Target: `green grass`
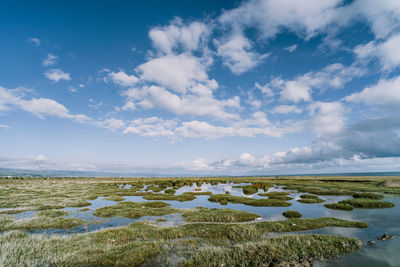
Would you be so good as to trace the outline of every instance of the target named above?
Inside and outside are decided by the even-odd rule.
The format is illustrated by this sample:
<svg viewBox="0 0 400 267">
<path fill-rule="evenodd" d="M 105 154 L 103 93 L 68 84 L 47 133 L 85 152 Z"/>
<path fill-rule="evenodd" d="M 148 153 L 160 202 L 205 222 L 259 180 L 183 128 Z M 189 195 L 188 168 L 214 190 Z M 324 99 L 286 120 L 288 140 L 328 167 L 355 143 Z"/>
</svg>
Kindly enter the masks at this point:
<svg viewBox="0 0 400 267">
<path fill-rule="evenodd" d="M 75 218 L 66 218 L 59 216 L 55 213 L 49 214 L 39 214 L 29 219 L 19 219 L 15 220 L 8 217 L 0 216 L 0 232 L 8 231 L 13 230 L 32 230 L 55 229 L 64 229 L 73 228 L 87 223 L 83 220 Z"/>
<path fill-rule="evenodd" d="M 204 244 L 210 240 L 214 243 L 220 243 L 224 240 L 229 240 L 233 242 L 244 241 L 258 242 L 263 240 L 263 234 L 271 232 L 283 232 L 309 230 L 325 227 L 368 227 L 365 223 L 329 218 L 320 218 L 318 219 L 293 219 L 282 221 L 239 224 L 231 223 L 201 223 L 187 224 L 174 227 L 158 227 L 146 222 L 140 222 L 134 223 L 129 226 L 112 229 L 108 229 L 85 234 L 78 234 L 66 236 L 28 235 L 21 232 L 8 232 L 0 235 L 0 250 L 2 254 L 0 258 L 0 266 L 127 266 L 140 266 L 158 255 L 162 245 L 174 241 L 180 243 L 186 254 L 188 247 L 188 242 L 195 242 L 196 238 L 200 238 L 197 243 Z M 302 257 L 303 252 L 291 250 L 294 256 Z M 304 235 L 302 240 L 309 240 L 310 235 Z M 340 239 L 340 244 L 346 244 L 347 240 Z M 323 248 L 332 250 L 326 243 Z M 315 241 L 305 243 L 314 245 Z M 0 220 L 0 227 L 3 221 Z M 191 251 L 198 251 L 197 248 Z"/>
<path fill-rule="evenodd" d="M 269 206 L 282 207 L 289 206 L 292 204 L 291 203 L 284 201 L 276 199 L 254 199 L 245 197 L 233 196 L 232 196 L 228 194 L 215 194 L 217 195 L 212 195 L 208 200 L 211 202 L 218 202 L 222 204 L 230 202 L 231 203 L 238 203 L 246 205 L 255 206 Z"/>
<path fill-rule="evenodd" d="M 2 254 L 0 257 L 0 266 L 46 266 L 50 267 L 63 266 L 88 266 L 92 267 L 99 266 L 140 266 L 159 254 L 159 247 L 157 242 L 151 241 L 137 241 L 133 232 L 128 229 L 111 229 L 95 232 L 89 234 L 64 236 L 28 235 L 22 232 L 10 232 L 0 236 L 0 246 Z"/>
<path fill-rule="evenodd" d="M 319 198 L 318 196 L 309 194 L 305 194 L 300 196 L 300 199 L 297 200 L 298 202 L 308 204 L 321 203 L 326 201 L 324 200 Z"/>
<path fill-rule="evenodd" d="M 125 198 L 121 196 L 117 195 L 110 195 L 112 196 L 108 196 L 104 198 L 105 200 L 114 201 L 118 202 L 121 201 L 125 200 Z"/>
<path fill-rule="evenodd" d="M 262 217 L 260 215 L 244 211 L 229 209 L 214 209 L 202 208 L 198 208 L 192 211 L 184 213 L 183 216 L 187 222 L 244 222 L 251 221 L 257 218 Z"/>
<path fill-rule="evenodd" d="M 269 248 L 266 255 L 273 255 L 275 265 L 282 263 L 294 265 L 300 261 L 306 261 L 303 251 L 297 251 L 297 246 L 293 245 L 293 258 L 288 254 L 282 260 L 274 254 L 273 246 L 261 244 L 268 241 L 269 233 L 281 233 L 302 231 L 327 227 L 368 227 L 365 223 L 328 218 L 308 219 L 291 219 L 275 222 L 221 223 L 192 223 L 174 227 L 157 227 L 148 223 L 136 223 L 129 226 L 84 234 L 73 234 L 68 236 L 48 235 L 27 235 L 20 231 L 15 232 L 14 229 L 27 230 L 58 228 L 68 229 L 88 223 L 75 218 L 64 218 L 64 207 L 90 205 L 88 201 L 101 197 L 143 196 L 155 200 L 174 200 L 191 201 L 198 193 L 204 195 L 212 193 L 197 191 L 176 196 L 172 194 L 154 194 L 168 188 L 176 189 L 203 183 L 214 184 L 231 182 L 252 184 L 256 188 L 266 191 L 274 185 L 285 186 L 289 189 L 316 195 L 357 195 L 356 192 L 388 194 L 400 194 L 399 177 L 308 177 L 291 177 L 208 177 L 194 178 L 190 177 L 140 178 L 52 178 L 0 179 L 0 208 L 7 208 L 2 213 L 14 213 L 31 210 L 41 211 L 30 219 L 17 220 L 11 216 L 0 216 L 0 266 L 140 266 L 162 253 L 165 246 L 171 245 L 172 249 L 183 248 L 177 258 L 186 259 L 206 246 L 236 250 L 233 254 L 242 255 L 236 246 L 247 246 L 242 251 L 253 253 L 252 247 L 261 253 L 262 262 L 267 258 L 262 252 L 265 247 Z M 259 206 L 287 206 L 291 204 L 281 199 L 288 199 L 289 194 L 265 193 L 266 199 L 255 199 L 225 195 L 210 196 L 210 200 L 223 204 L 234 203 Z M 129 206 L 101 210 L 105 216 L 142 216 L 150 213 L 156 215 L 173 212 L 185 214 L 190 211 L 174 209 L 168 206 L 157 207 Z M 364 193 L 359 193 L 364 195 L 360 198 L 354 197 L 351 204 L 371 207 L 385 202 L 367 198 Z M 256 256 L 253 260 L 243 257 L 243 265 L 259 262 Z M 131 184 L 131 188 L 120 188 L 121 184 Z M 331 246 L 324 243 L 323 248 L 334 250 Z M 319 241 L 314 241 L 310 244 L 317 246 Z M 332 203 L 338 205 L 352 206 L 348 204 Z M 304 241 L 310 240 L 307 234 Z M 292 244 L 297 244 L 295 240 L 291 239 Z M 141 191 L 146 186 L 148 191 Z M 302 245 L 306 249 L 308 243 Z"/>
<path fill-rule="evenodd" d="M 380 200 L 384 198 L 383 196 L 375 193 L 365 192 L 361 193 L 357 193 L 353 195 L 353 198 L 365 198 L 369 199 Z"/>
<path fill-rule="evenodd" d="M 116 216 L 121 217 L 132 218 L 136 219 L 145 216 L 160 216 L 173 213 L 180 211 L 170 207 L 169 208 L 170 204 L 162 202 L 154 201 L 156 202 L 132 202 L 126 201 L 128 202 L 120 202 L 115 205 L 103 207 L 95 210 L 94 215 L 100 217 L 114 217 Z"/>
<path fill-rule="evenodd" d="M 143 198 L 147 200 L 174 200 L 182 202 L 186 201 L 190 201 L 196 198 L 193 194 L 187 194 L 185 193 L 180 195 L 162 194 L 152 194 L 144 195 Z"/>
<path fill-rule="evenodd" d="M 396 205 L 390 202 L 375 200 L 371 199 L 357 198 L 352 198 L 354 199 L 350 199 L 344 200 L 339 202 L 339 204 L 347 204 L 353 207 L 354 208 L 363 208 L 367 209 L 378 208 L 391 208 L 395 206 Z"/>
<path fill-rule="evenodd" d="M 260 193 L 257 195 L 270 197 L 281 196 L 287 196 L 291 194 L 288 192 L 273 191 L 273 192 L 264 193 Z"/>
<path fill-rule="evenodd" d="M 68 214 L 68 212 L 63 210 L 45 210 L 40 212 L 35 216 L 38 216 L 43 217 L 43 216 L 52 218 L 59 217 L 67 216 Z"/>
<path fill-rule="evenodd" d="M 212 193 L 208 191 L 204 191 L 202 192 L 186 192 L 183 194 L 195 195 L 193 196 L 200 195 L 212 195 Z"/>
<path fill-rule="evenodd" d="M 327 208 L 337 210 L 342 210 L 349 211 L 353 210 L 353 206 L 352 206 L 348 204 L 334 203 L 331 203 L 323 205 Z"/>
<path fill-rule="evenodd" d="M 242 189 L 244 194 L 249 195 L 250 195 L 254 194 L 258 192 L 258 190 L 257 186 L 251 185 L 247 185 L 249 186 L 244 186 Z"/>
<path fill-rule="evenodd" d="M 315 260 L 325 258 L 333 258 L 343 254 L 353 253 L 359 249 L 362 244 L 356 239 L 344 237 L 336 237 L 324 235 L 289 235 L 258 241 L 248 242 L 235 245 L 231 247 L 213 246 L 204 247 L 196 251 L 189 259 L 184 261 L 181 266 L 202 266 L 206 267 L 217 266 L 299 266 L 299 262 L 303 266 L 310 266 Z"/>
<path fill-rule="evenodd" d="M 173 189 L 166 189 L 164 192 L 167 194 L 174 194 L 177 192 Z"/>
<path fill-rule="evenodd" d="M 320 198 L 316 195 L 308 194 L 304 194 L 300 196 L 300 198 L 305 199 L 316 199 Z"/>
<path fill-rule="evenodd" d="M 41 211 L 46 210 L 61 209 L 65 208 L 63 207 L 65 206 L 57 205 L 41 205 L 37 210 Z"/>
<path fill-rule="evenodd" d="M 283 216 L 287 218 L 301 218 L 302 216 L 303 215 L 299 212 L 295 211 L 288 210 L 290 211 L 286 211 L 282 213 Z"/>
<path fill-rule="evenodd" d="M 291 193 L 285 192 L 270 192 L 268 193 L 261 193 L 257 195 L 263 196 L 267 196 L 269 200 L 270 199 L 274 199 L 286 201 L 294 199 L 288 195 Z"/>
</svg>

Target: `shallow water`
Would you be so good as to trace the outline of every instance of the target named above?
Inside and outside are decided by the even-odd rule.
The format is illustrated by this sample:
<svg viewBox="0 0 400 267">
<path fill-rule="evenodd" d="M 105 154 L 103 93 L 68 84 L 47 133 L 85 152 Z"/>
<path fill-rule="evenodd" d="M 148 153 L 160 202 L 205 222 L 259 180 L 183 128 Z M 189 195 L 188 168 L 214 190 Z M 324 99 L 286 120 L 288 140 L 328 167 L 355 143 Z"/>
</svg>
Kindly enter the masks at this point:
<svg viewBox="0 0 400 267">
<path fill-rule="evenodd" d="M 175 208 L 194 208 L 198 207 L 217 208 L 228 208 L 252 212 L 260 215 L 262 220 L 285 220 L 281 213 L 287 210 L 295 210 L 301 212 L 304 218 L 332 217 L 350 220 L 367 222 L 370 226 L 364 229 L 344 228 L 335 227 L 301 232 L 302 233 L 316 233 L 338 235 L 357 238 L 364 244 L 358 252 L 335 259 L 316 262 L 314 266 L 318 267 L 345 266 L 361 266 L 365 267 L 380 266 L 400 266 L 400 198 L 391 197 L 384 200 L 397 204 L 394 208 L 384 209 L 355 209 L 351 211 L 343 211 L 326 209 L 323 205 L 327 203 L 337 202 L 352 196 L 318 196 L 326 202 L 314 204 L 305 204 L 296 201 L 302 193 L 290 190 L 293 200 L 288 201 L 293 204 L 288 207 L 256 207 L 239 204 L 231 204 L 223 205 L 208 201 L 209 195 L 197 196 L 195 200 L 185 202 L 173 201 L 163 201 Z M 119 202 L 105 200 L 101 197 L 90 201 L 89 211 L 80 211 L 81 208 L 65 208 L 69 213 L 68 217 L 80 218 L 89 221 L 88 225 L 66 230 L 52 229 L 33 231 L 35 233 L 44 233 L 51 234 L 56 233 L 63 234 L 87 232 L 101 229 L 128 225 L 134 222 L 144 220 L 151 221 L 162 227 L 184 224 L 184 220 L 179 213 L 162 216 L 146 216 L 136 219 L 114 217 L 105 219 L 93 215 L 94 210 L 106 206 L 114 205 Z M 208 191 L 214 194 L 223 194 L 228 191 L 234 196 L 242 196 L 254 198 L 267 198 L 256 195 L 244 195 L 241 188 L 232 188 L 236 186 L 249 184 L 236 184 L 232 183 L 213 185 L 204 183 L 199 187 L 195 185 L 182 187 L 176 191 L 176 196 L 185 192 L 193 192 L 195 188 L 199 188 L 203 191 Z M 396 235 L 395 239 L 386 241 L 378 241 L 376 238 L 384 233 Z M 148 201 L 139 196 L 125 196 L 125 201 L 143 202 Z M 27 211 L 13 216 L 17 218 L 29 218 L 36 213 Z M 280 187 L 276 186 L 266 191 L 285 191 Z M 372 240 L 376 242 L 373 246 L 366 245 L 368 240 Z M 167 221 L 156 221 L 161 218 Z M 262 189 L 257 193 L 264 193 Z"/>
</svg>

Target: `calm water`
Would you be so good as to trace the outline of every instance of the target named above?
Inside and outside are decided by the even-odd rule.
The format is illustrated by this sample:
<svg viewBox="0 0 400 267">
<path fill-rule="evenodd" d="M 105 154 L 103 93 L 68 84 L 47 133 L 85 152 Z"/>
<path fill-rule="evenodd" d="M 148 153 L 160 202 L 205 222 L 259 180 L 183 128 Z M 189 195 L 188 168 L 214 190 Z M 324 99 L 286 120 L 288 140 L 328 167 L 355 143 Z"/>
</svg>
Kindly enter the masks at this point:
<svg viewBox="0 0 400 267">
<path fill-rule="evenodd" d="M 222 205 L 208 201 L 209 196 L 198 196 L 191 202 L 163 201 L 176 208 L 193 208 L 197 207 L 218 208 L 228 208 L 253 212 L 259 214 L 262 220 L 285 220 L 281 213 L 287 210 L 295 210 L 301 212 L 304 218 L 333 217 L 350 220 L 367 222 L 370 226 L 365 229 L 341 228 L 334 227 L 302 232 L 300 233 L 316 233 L 338 235 L 349 237 L 354 237 L 362 241 L 364 245 L 358 252 L 332 260 L 326 260 L 313 264 L 318 267 L 327 266 L 361 266 L 365 267 L 380 266 L 400 266 L 400 198 L 389 197 L 384 200 L 397 204 L 394 208 L 386 209 L 355 209 L 351 211 L 338 211 L 325 208 L 323 204 L 334 202 L 349 198 L 351 196 L 319 196 L 326 202 L 318 204 L 303 204 L 296 201 L 302 193 L 291 191 L 291 195 L 294 199 L 290 201 L 292 205 L 288 207 L 255 207 L 237 204 Z M 94 216 L 93 211 L 98 208 L 106 206 L 114 205 L 118 202 L 105 200 L 102 198 L 91 201 L 90 211 L 79 211 L 80 208 L 64 208 L 70 212 L 69 217 L 75 217 L 91 221 L 88 225 L 66 230 L 50 229 L 33 232 L 38 233 L 57 233 L 64 234 L 80 232 L 87 232 L 110 227 L 124 226 L 136 221 L 145 220 L 154 222 L 161 226 L 173 226 L 185 223 L 180 214 L 171 214 L 163 216 L 146 216 L 138 219 L 118 218 L 105 219 Z M 224 184 L 212 185 L 204 183 L 199 187 L 204 191 L 209 191 L 215 194 L 223 194 L 228 191 L 235 196 L 242 196 L 256 198 L 267 198 L 256 195 L 244 195 L 241 188 L 233 188 L 233 186 L 248 184 Z M 396 239 L 385 241 L 378 241 L 376 238 L 384 233 L 396 235 Z M 176 194 L 193 191 L 199 186 L 185 186 L 177 190 Z M 125 201 L 141 202 L 146 200 L 139 196 L 126 196 Z M 29 218 L 36 213 L 28 211 L 16 215 L 17 218 Z M 267 191 L 285 191 L 280 187 L 273 187 Z M 367 245 L 368 239 L 377 242 L 372 246 Z M 160 218 L 165 218 L 166 222 L 155 222 Z M 258 193 L 265 192 L 260 189 Z"/>
</svg>

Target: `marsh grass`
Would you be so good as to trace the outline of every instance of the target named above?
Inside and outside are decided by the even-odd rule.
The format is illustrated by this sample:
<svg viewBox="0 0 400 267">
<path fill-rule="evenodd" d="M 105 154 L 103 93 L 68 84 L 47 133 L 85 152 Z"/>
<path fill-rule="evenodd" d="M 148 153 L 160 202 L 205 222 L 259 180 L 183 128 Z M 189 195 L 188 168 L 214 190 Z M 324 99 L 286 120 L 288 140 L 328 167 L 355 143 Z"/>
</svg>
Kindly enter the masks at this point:
<svg viewBox="0 0 400 267">
<path fill-rule="evenodd" d="M 53 218 L 67 216 L 69 213 L 67 211 L 63 210 L 45 210 L 36 214 L 36 216 L 41 217 L 46 217 Z"/>
<path fill-rule="evenodd" d="M 338 210 L 350 211 L 354 209 L 353 206 L 352 206 L 348 204 L 334 203 L 331 203 L 323 205 L 327 208 L 331 209 Z"/>
<path fill-rule="evenodd" d="M 169 207 L 170 204 L 163 202 L 156 201 L 148 202 L 132 202 L 128 201 L 126 202 L 120 202 L 115 205 L 103 207 L 95 210 L 93 215 L 100 217 L 123 217 L 137 219 L 144 216 L 160 216 L 164 215 L 178 212 L 180 210 L 173 208 Z"/>
<path fill-rule="evenodd" d="M 45 211 L 45 213 L 40 213 L 33 217 L 28 219 L 21 219 L 15 220 L 8 217 L 0 216 L 0 232 L 8 231 L 13 230 L 32 230 L 55 229 L 65 229 L 72 228 L 86 224 L 87 223 L 83 220 L 75 218 L 64 218 L 60 211 Z"/>
<path fill-rule="evenodd" d="M 193 196 L 202 195 L 212 195 L 212 193 L 208 191 L 204 191 L 202 192 L 196 191 L 198 192 L 186 192 L 183 194 L 195 195 Z"/>
<path fill-rule="evenodd" d="M 276 199 L 254 199 L 245 197 L 233 196 L 229 194 L 215 194 L 217 195 L 212 195 L 208 200 L 211 202 L 218 202 L 223 205 L 229 203 L 227 202 L 234 203 L 238 203 L 246 205 L 255 206 L 267 206 L 284 207 L 289 206 L 292 204 L 290 203 L 282 200 Z"/>
<path fill-rule="evenodd" d="M 374 193 L 367 192 L 363 192 L 361 193 L 357 193 L 353 195 L 353 198 L 365 198 L 369 199 L 380 200 L 384 198 L 384 196 Z"/>
<path fill-rule="evenodd" d="M 282 213 L 283 216 L 287 218 L 301 218 L 302 216 L 303 215 L 299 212 L 295 211 L 288 210 L 290 211 L 286 211 Z"/>
<path fill-rule="evenodd" d="M 288 192 L 272 191 L 274 192 L 262 193 L 257 194 L 261 196 L 273 197 L 280 196 L 278 197 L 283 196 L 287 196 L 291 194 Z"/>
<path fill-rule="evenodd" d="M 0 216 L 0 259 L 0 266 L 140 266 L 158 255 L 165 243 L 174 243 L 184 251 L 183 255 L 187 258 L 187 253 L 197 252 L 202 245 L 226 246 L 220 249 L 232 249 L 236 241 L 247 248 L 233 253 L 242 256 L 241 251 L 248 251 L 252 253 L 252 247 L 261 252 L 268 245 L 260 244 L 273 232 L 281 233 L 316 229 L 327 227 L 368 227 L 366 223 L 329 218 L 307 219 L 291 219 L 273 222 L 225 223 L 193 223 L 172 227 L 156 227 L 151 224 L 143 222 L 124 227 L 110 229 L 83 234 L 73 234 L 68 236 L 27 234 L 13 229 L 29 230 L 59 228 L 67 229 L 88 223 L 82 220 L 58 216 L 64 207 L 88 205 L 88 201 L 107 196 L 142 196 L 150 199 L 163 198 L 168 194 L 154 194 L 169 188 L 176 190 L 184 186 L 202 185 L 204 183 L 215 184 L 232 182 L 237 184 L 248 183 L 265 191 L 274 184 L 300 192 L 317 195 L 354 195 L 358 192 L 372 192 L 392 194 L 400 194 L 400 187 L 389 187 L 381 183 L 390 178 L 372 177 L 325 177 L 278 177 L 209 177 L 193 178 L 189 177 L 143 178 L 98 178 L 0 179 L 0 208 L 4 214 L 22 211 L 41 211 L 30 219 L 17 220 L 7 215 Z M 235 203 L 258 206 L 289 206 L 290 203 L 277 198 L 287 199 L 288 194 L 270 194 L 267 199 L 252 199 L 224 194 L 211 196 L 209 200 L 222 204 Z M 155 214 L 177 212 L 184 214 L 189 211 L 176 210 L 168 206 L 155 207 L 135 206 L 136 216 L 143 214 L 148 215 L 149 211 Z M 177 196 L 170 194 L 167 200 L 175 200 L 179 197 L 183 201 L 192 200 L 196 195 L 212 193 L 195 191 Z M 119 207 L 110 211 L 102 210 L 106 216 L 115 216 L 110 214 L 131 214 L 133 207 Z M 293 249 L 293 266 L 302 260 L 303 252 Z M 392 177 L 394 186 L 399 184 L 399 178 Z M 323 248 L 328 251 L 332 246 L 324 242 Z M 365 198 L 353 198 L 352 201 L 365 202 Z M 280 258 L 274 257 L 276 265 L 280 263 Z M 283 262 L 291 259 L 289 253 Z M 245 256 L 242 265 L 247 265 Z M 131 188 L 123 188 L 128 183 Z M 268 249 L 270 254 L 276 251 Z M 47 211 L 41 216 L 37 214 Z M 310 246 L 320 243 L 316 241 Z M 310 240 L 306 234 L 305 240 Z M 304 248 L 310 244 L 306 242 Z M 148 191 L 143 191 L 146 186 Z"/>
<path fill-rule="evenodd" d="M 124 201 L 125 199 L 124 197 L 117 195 L 111 195 L 104 198 L 106 200 L 120 202 L 120 201 Z"/>
<path fill-rule="evenodd" d="M 147 194 L 143 196 L 144 199 L 149 200 L 174 200 L 182 202 L 186 201 L 190 201 L 196 198 L 194 195 L 195 194 L 184 193 L 180 195 L 162 194 Z"/>
<path fill-rule="evenodd" d="M 164 192 L 167 194 L 174 194 L 177 192 L 173 189 L 166 189 Z"/>
<path fill-rule="evenodd" d="M 195 210 L 187 212 L 182 215 L 185 219 L 185 221 L 190 222 L 230 222 L 228 223 L 235 222 L 244 222 L 251 221 L 257 218 L 262 217 L 260 215 L 244 211 L 229 209 L 216 209 L 200 208 L 195 209 Z"/>
<path fill-rule="evenodd" d="M 202 266 L 206 267 L 211 266 L 294 266 L 308 266 L 317 259 L 328 258 L 334 258 L 341 254 L 351 253 L 356 251 L 363 245 L 358 240 L 351 238 L 322 235 L 289 235 L 258 241 L 253 241 L 235 245 L 231 247 L 212 246 L 204 247 L 198 250 L 188 259 L 182 262 L 180 266 Z"/>
<path fill-rule="evenodd" d="M 223 240 L 231 240 L 232 242 L 245 241 L 259 242 L 263 235 L 269 232 L 278 232 L 297 231 L 337 226 L 338 227 L 367 227 L 365 223 L 355 222 L 330 218 L 321 218 L 317 219 L 293 219 L 282 221 L 239 224 L 223 223 L 198 223 L 186 224 L 174 227 L 157 227 L 153 224 L 146 222 L 137 222 L 125 227 L 104 230 L 83 234 L 75 234 L 66 236 L 29 235 L 19 231 L 13 231 L 0 234 L 0 266 L 136 266 L 140 266 L 158 255 L 163 244 L 174 240 L 179 243 L 183 249 L 191 248 L 195 250 L 196 244 L 200 245 L 209 243 L 200 240 L 212 240 L 213 244 L 219 245 L 226 244 Z M 294 256 L 302 257 L 303 252 L 292 250 Z M 324 244 L 325 251 L 330 249 L 330 245 Z M 303 239 L 308 241 L 309 235 L 304 235 Z M 306 243 L 310 246 L 314 241 Z M 341 238 L 340 242 L 345 241 Z M 249 252 L 255 252 L 250 249 Z"/>
<path fill-rule="evenodd" d="M 309 194 L 305 194 L 300 196 L 300 199 L 297 200 L 298 202 L 306 204 L 312 204 L 325 202 L 325 200 L 319 198 L 318 196 Z"/>
<path fill-rule="evenodd" d="M 249 186 L 244 186 L 242 189 L 243 193 L 247 195 L 252 195 L 258 192 L 258 190 L 257 186 L 251 185 L 247 185 Z"/>
<path fill-rule="evenodd" d="M 351 206 L 354 208 L 374 209 L 379 208 L 391 208 L 395 206 L 396 205 L 390 202 L 376 200 L 372 199 L 362 198 L 353 198 L 345 200 L 337 202 L 340 204 L 346 204 Z"/>
</svg>

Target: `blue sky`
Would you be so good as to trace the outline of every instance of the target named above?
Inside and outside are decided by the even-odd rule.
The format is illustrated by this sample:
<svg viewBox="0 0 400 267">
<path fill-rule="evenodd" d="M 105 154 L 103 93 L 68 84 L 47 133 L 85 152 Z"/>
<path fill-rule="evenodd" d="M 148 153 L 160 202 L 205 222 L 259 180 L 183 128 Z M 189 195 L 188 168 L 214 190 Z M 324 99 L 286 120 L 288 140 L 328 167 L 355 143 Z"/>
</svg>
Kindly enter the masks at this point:
<svg viewBox="0 0 400 267">
<path fill-rule="evenodd" d="M 395 0 L 357 0 L 351 1 L 329 0 L 251 0 L 242 1 L 121 1 L 2 1 L 0 8 L 0 148 L 0 167 L 41 170 L 68 170 L 129 173 L 157 173 L 169 175 L 194 174 L 220 175 L 273 174 L 374 171 L 400 171 L 400 115 L 400 2 Z"/>
</svg>

